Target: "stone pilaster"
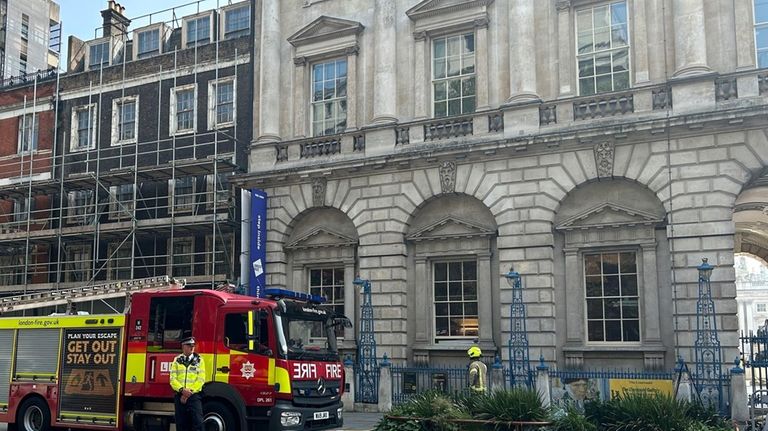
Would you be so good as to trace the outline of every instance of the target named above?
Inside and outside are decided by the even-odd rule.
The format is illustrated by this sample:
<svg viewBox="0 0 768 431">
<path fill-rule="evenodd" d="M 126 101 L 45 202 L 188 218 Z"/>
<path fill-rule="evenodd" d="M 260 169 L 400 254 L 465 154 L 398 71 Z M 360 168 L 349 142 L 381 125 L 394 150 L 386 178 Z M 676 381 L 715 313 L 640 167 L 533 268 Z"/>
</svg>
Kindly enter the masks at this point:
<svg viewBox="0 0 768 431">
<path fill-rule="evenodd" d="M 414 115 L 415 119 L 420 119 L 427 118 L 428 112 L 427 102 L 429 98 L 426 76 L 429 69 L 428 57 L 429 51 L 426 32 L 422 31 L 413 34 L 414 40 L 414 92 L 413 96 L 414 104 Z"/>
<path fill-rule="evenodd" d="M 737 70 L 748 70 L 756 67 L 755 56 L 755 50 L 754 31 L 748 30 L 753 28 L 752 0 L 734 0 L 735 29 L 738 29 L 735 34 L 736 38 L 736 48 Z"/>
<path fill-rule="evenodd" d="M 396 95 L 397 90 L 396 69 L 396 25 L 394 0 L 375 0 L 375 20 L 374 45 L 375 67 L 374 78 L 373 119 L 374 123 L 387 123 L 396 121 Z"/>
<path fill-rule="evenodd" d="M 259 126 L 259 134 L 257 142 L 262 143 L 275 142 L 280 140 L 280 110 L 274 106 L 275 102 L 281 100 L 280 93 L 280 45 L 282 41 L 280 26 L 280 0 L 262 0 L 262 36 L 260 54 L 260 93 L 260 101 L 258 122 Z"/>
<path fill-rule="evenodd" d="M 309 102 L 305 91 L 307 80 L 306 72 L 307 68 L 307 59 L 304 57 L 298 57 L 294 59 L 294 69 L 293 96 L 294 112 L 294 130 L 293 128 L 294 137 L 299 138 L 306 136 L 306 107 Z"/>
<path fill-rule="evenodd" d="M 537 34 L 535 28 L 534 0 L 519 0 L 509 8 L 510 36 L 510 43 L 512 50 L 510 57 L 510 96 L 506 104 L 525 102 L 540 99 L 537 92 L 536 57 L 536 51 L 535 42 Z"/>
<path fill-rule="evenodd" d="M 707 60 L 707 51 L 705 21 L 703 0 L 673 0 L 674 35 L 675 45 L 675 61 L 676 67 L 674 77 L 688 76 L 710 72 Z"/>
<path fill-rule="evenodd" d="M 476 58 L 476 95 L 477 111 L 487 110 L 490 109 L 489 100 L 489 73 L 487 73 L 488 67 L 488 20 L 484 18 L 475 21 L 476 37 L 476 47 L 478 47 L 475 52 Z"/>
<path fill-rule="evenodd" d="M 650 81 L 649 62 L 648 31 L 646 10 L 647 2 L 643 1 L 633 1 L 632 15 L 634 19 L 634 27 L 632 43 L 634 50 L 634 62 L 633 66 L 634 70 L 634 80 L 635 84 L 642 84 Z"/>
<path fill-rule="evenodd" d="M 573 81 L 572 70 L 572 66 L 573 60 L 572 55 L 573 49 L 571 21 L 571 0 L 558 0 L 556 3 L 557 17 L 558 53 L 559 75 L 559 97 L 566 97 L 573 94 L 572 79 Z"/>
</svg>

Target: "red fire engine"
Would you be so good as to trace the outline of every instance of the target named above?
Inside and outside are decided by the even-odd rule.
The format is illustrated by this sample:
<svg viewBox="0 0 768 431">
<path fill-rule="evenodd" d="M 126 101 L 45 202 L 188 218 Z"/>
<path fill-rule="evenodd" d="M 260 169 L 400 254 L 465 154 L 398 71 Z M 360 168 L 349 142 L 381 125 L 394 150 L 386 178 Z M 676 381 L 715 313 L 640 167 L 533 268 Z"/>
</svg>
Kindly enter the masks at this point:
<svg viewBox="0 0 768 431">
<path fill-rule="evenodd" d="M 341 396 L 344 390 L 344 373 L 336 345 L 336 334 L 340 326 L 349 325 L 348 318 L 334 315 L 320 305 L 322 298 L 288 291 L 267 289 L 268 298 L 256 298 L 211 290 L 191 290 L 170 281 L 164 289 L 139 290 L 131 294 L 130 310 L 123 314 L 0 318 L 0 422 L 10 423 L 9 430 L 44 431 L 54 427 L 77 429 L 168 430 L 173 422 L 173 395 L 169 382 L 169 365 L 181 351 L 180 340 L 191 335 L 197 340 L 197 351 L 203 359 L 208 376 L 203 391 L 203 404 L 206 430 L 320 430 L 340 427 L 343 423 Z"/>
</svg>

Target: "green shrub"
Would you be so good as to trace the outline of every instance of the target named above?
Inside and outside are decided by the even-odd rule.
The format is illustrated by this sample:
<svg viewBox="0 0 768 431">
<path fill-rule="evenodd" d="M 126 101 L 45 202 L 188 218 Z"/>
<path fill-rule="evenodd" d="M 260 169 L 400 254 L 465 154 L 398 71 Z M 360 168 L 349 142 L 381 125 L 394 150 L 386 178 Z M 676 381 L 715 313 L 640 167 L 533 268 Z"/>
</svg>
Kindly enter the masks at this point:
<svg viewBox="0 0 768 431">
<path fill-rule="evenodd" d="M 469 414 L 452 399 L 440 392 L 429 391 L 411 398 L 408 402 L 394 407 L 388 415 L 395 417 L 409 417 L 422 419 L 400 420 L 383 418 L 377 425 L 375 431 L 457 431 L 461 429 L 459 425 L 451 422 L 452 419 L 463 419 L 470 418 Z"/>
<path fill-rule="evenodd" d="M 514 388 L 515 389 L 494 391 L 489 394 L 477 397 L 477 400 L 473 400 L 474 406 L 469 412 L 477 419 L 490 420 L 503 422 L 520 421 L 526 421 L 537 422 L 546 421 L 548 417 L 548 412 L 542 405 L 541 400 L 536 392 L 528 389 Z"/>
<path fill-rule="evenodd" d="M 568 406 L 564 415 L 554 420 L 552 426 L 548 427 L 550 431 L 597 431 L 597 426 L 586 417 L 573 406 Z"/>
</svg>

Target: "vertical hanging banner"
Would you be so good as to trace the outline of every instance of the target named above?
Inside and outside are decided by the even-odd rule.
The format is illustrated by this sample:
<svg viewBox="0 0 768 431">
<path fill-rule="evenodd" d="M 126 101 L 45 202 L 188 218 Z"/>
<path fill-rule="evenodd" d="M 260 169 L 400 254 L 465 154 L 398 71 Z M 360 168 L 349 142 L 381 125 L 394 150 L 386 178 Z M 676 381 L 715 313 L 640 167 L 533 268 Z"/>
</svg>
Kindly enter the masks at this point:
<svg viewBox="0 0 768 431">
<path fill-rule="evenodd" d="M 250 250 L 250 260 L 251 266 L 249 296 L 262 297 L 265 288 L 266 276 L 265 272 L 266 256 L 266 227 L 267 205 L 267 195 L 263 190 L 257 189 L 251 189 L 251 227 Z"/>
</svg>

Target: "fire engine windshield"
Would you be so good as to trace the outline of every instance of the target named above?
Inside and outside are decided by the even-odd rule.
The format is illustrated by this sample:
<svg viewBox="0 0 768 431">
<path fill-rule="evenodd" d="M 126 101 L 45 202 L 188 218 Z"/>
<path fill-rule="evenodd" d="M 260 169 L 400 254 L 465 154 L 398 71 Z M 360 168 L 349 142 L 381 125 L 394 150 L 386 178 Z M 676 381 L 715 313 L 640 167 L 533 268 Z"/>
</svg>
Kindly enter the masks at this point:
<svg viewBox="0 0 768 431">
<path fill-rule="evenodd" d="M 286 302 L 282 313 L 276 314 L 277 326 L 279 332 L 278 337 L 281 353 L 290 360 L 310 360 L 335 361 L 339 359 L 333 314 L 327 309 L 308 304 Z"/>
</svg>

